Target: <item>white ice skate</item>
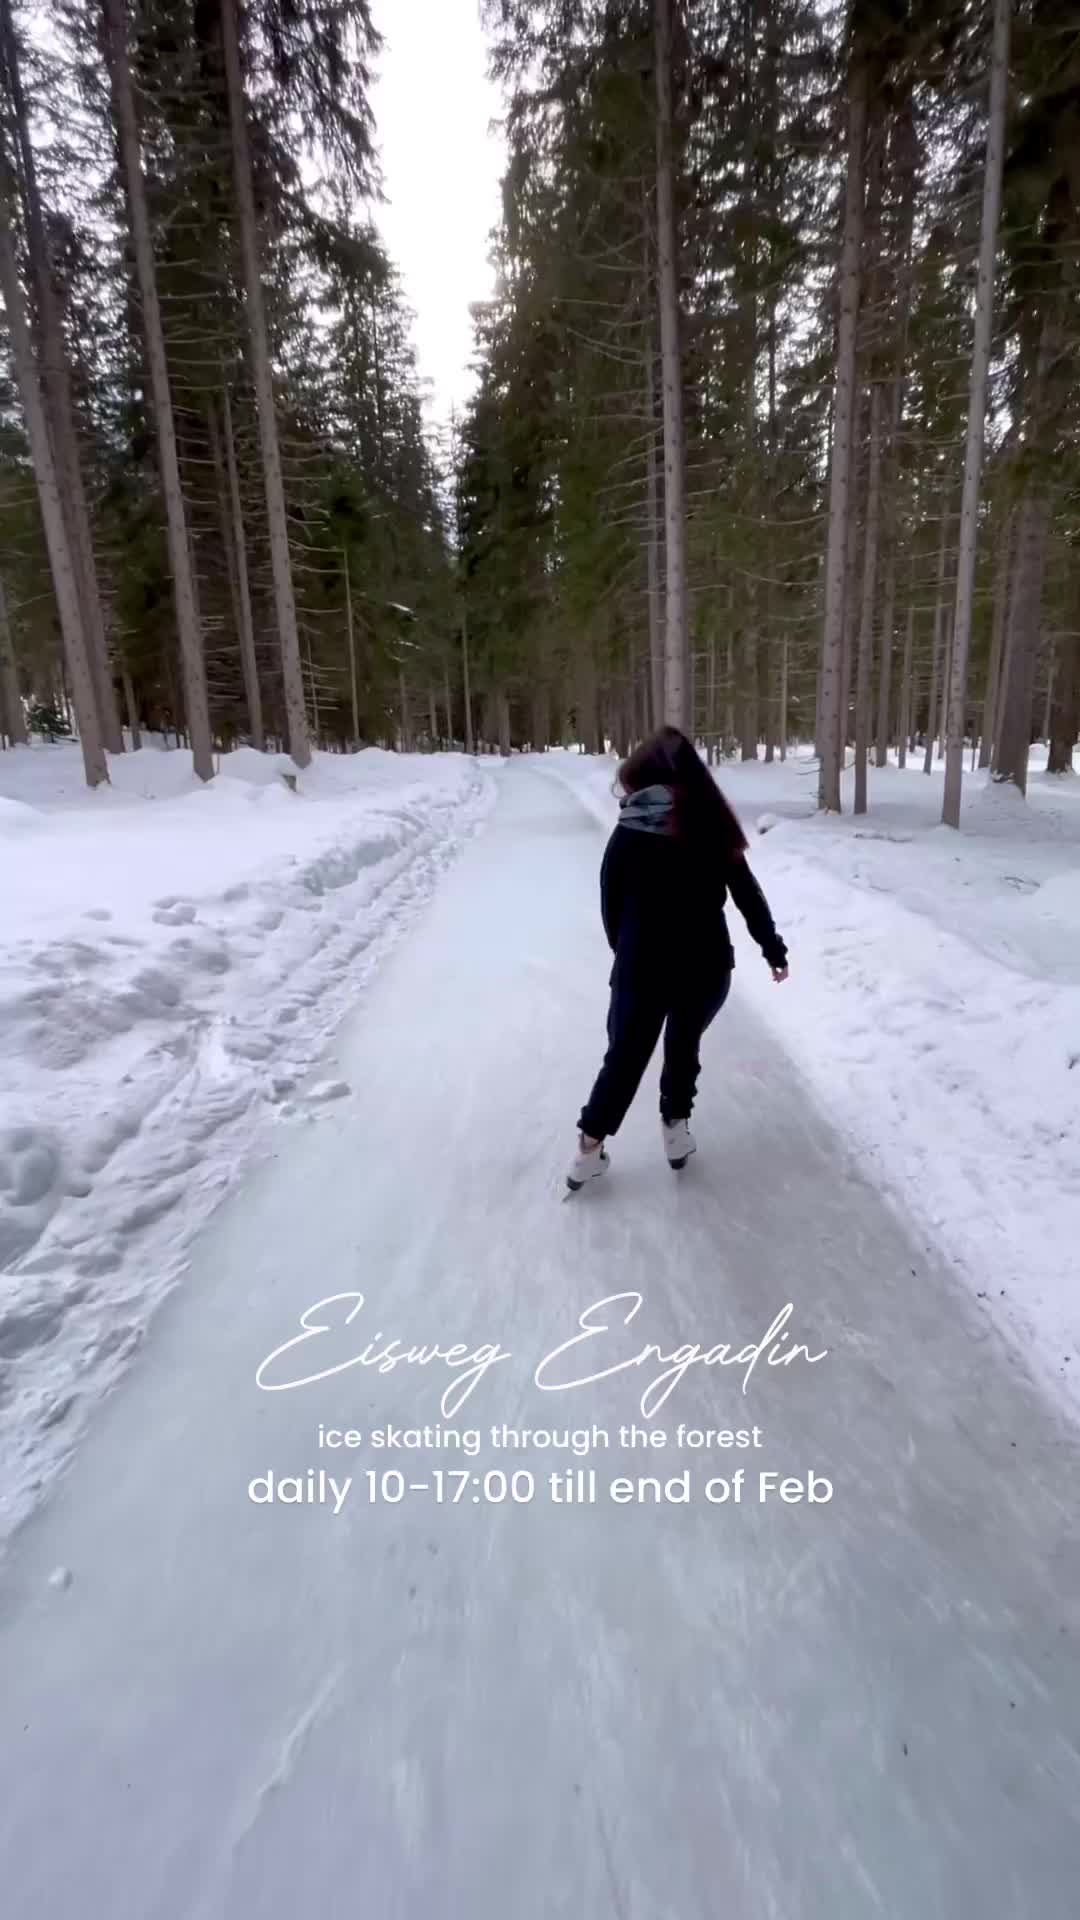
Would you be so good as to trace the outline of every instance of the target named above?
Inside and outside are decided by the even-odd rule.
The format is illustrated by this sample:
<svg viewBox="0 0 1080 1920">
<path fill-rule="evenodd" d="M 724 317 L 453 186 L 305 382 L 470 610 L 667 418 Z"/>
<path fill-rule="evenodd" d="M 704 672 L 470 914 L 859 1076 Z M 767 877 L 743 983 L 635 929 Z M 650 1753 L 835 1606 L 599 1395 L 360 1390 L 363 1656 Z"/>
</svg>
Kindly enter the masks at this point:
<svg viewBox="0 0 1080 1920">
<path fill-rule="evenodd" d="M 690 1156 L 696 1152 L 696 1143 L 686 1120 L 680 1119 L 669 1123 L 661 1122 L 665 1154 L 673 1171 L 679 1171 L 685 1167 Z"/>
<path fill-rule="evenodd" d="M 590 1181 L 597 1178 L 609 1168 L 610 1161 L 602 1144 L 587 1152 L 582 1149 L 579 1141 L 578 1150 L 567 1173 L 566 1186 L 571 1193 L 578 1191 Z"/>
</svg>

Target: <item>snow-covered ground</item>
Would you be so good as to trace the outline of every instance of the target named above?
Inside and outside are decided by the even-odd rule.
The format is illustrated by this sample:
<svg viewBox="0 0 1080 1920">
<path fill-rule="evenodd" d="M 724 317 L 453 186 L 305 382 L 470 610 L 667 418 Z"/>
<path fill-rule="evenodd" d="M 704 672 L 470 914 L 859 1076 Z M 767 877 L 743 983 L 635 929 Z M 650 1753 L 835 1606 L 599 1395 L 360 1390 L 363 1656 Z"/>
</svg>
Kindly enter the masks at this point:
<svg viewBox="0 0 1080 1920">
<path fill-rule="evenodd" d="M 57 1485 L 0 1562 L 0 1882 L 5 1920 L 617 1920 L 1076 1920 L 1080 1859 L 1080 1433 L 1038 1386 L 935 1246 L 922 1246 L 853 1156 L 749 995 L 760 968 L 740 952 L 740 984 L 705 1042 L 696 1160 L 673 1177 L 661 1153 L 654 1065 L 595 1189 L 561 1204 L 575 1117 L 602 1050 L 609 966 L 596 903 L 602 833 L 564 784 L 516 758 L 495 774 L 496 805 L 338 1031 L 319 1067 L 355 1090 L 279 1136 L 196 1238 L 187 1270 Z M 815 1008 L 813 944 L 774 854 L 765 875 L 794 937 L 798 971 L 772 998 Z M 697 1365 L 760 1340 L 786 1301 L 813 1365 Z M 328 1329 L 313 1350 L 296 1345 L 302 1317 Z M 812 1472 L 832 1498 L 787 1500 L 804 1485 Z M 502 1357 L 469 1379 L 461 1355 Z M 452 1416 L 441 1404 L 463 1384 L 475 1390 Z"/>
<path fill-rule="evenodd" d="M 114 1379 L 144 1334 L 150 1313 L 181 1269 L 196 1230 L 276 1123 L 309 1120 L 313 1106 L 338 1090 L 305 1077 L 360 986 L 490 802 L 490 775 L 465 756 L 319 755 L 291 791 L 283 776 L 293 762 L 243 749 L 221 757 L 219 777 L 207 788 L 193 778 L 189 754 L 152 747 L 112 760 L 110 789 L 86 792 L 77 747 L 57 743 L 0 753 L 0 1204 L 0 1538 L 17 1521 L 69 1451 L 89 1410 Z"/>
<path fill-rule="evenodd" d="M 854 819 L 849 771 L 842 818 L 816 815 L 816 764 L 805 751 L 780 764 L 728 763 L 717 774 L 752 839 L 750 856 L 791 950 L 791 984 L 776 989 L 735 913 L 731 915 L 738 953 L 737 985 L 768 1018 L 877 1183 L 898 1198 L 933 1244 L 965 1275 L 985 1308 L 1080 1409 L 1080 1304 L 1074 1251 L 1080 1244 L 1080 779 L 1045 774 L 1045 750 L 1034 749 L 1028 800 L 978 774 L 967 776 L 961 834 L 941 826 L 942 768 L 926 776 L 919 765 L 871 772 L 870 813 Z M 614 761 L 550 752 L 540 763 L 570 780 L 600 820 L 615 820 Z"/>
<path fill-rule="evenodd" d="M 226 757 L 211 788 L 194 782 L 187 755 L 149 747 L 114 762 L 112 789 L 87 795 L 76 748 L 58 744 L 0 754 L 0 885 L 7 910 L 0 939 L 0 1447 L 0 1537 L 12 1527 L 69 1452 L 89 1411 L 141 1341 L 151 1312 L 183 1267 L 196 1231 L 251 1157 L 341 1089 L 311 1069 L 361 984 L 492 798 L 491 772 L 463 756 L 321 755 L 292 793 L 281 776 L 292 764 L 242 750 Z M 872 1176 L 966 1277 L 985 1310 L 1080 1407 L 1080 1318 L 1070 1253 L 1080 1242 L 1080 780 L 1051 780 L 1036 766 L 1027 803 L 977 777 L 968 781 L 962 835 L 939 827 L 941 775 L 891 768 L 872 776 L 872 812 L 862 821 L 815 816 L 815 764 L 803 753 L 780 765 L 728 765 L 720 777 L 754 836 L 753 859 L 792 951 L 792 983 L 778 991 L 734 915 L 739 991 L 769 1020 Z M 533 763 L 570 784 L 599 821 L 615 818 L 614 760 L 551 752 Z"/>
</svg>

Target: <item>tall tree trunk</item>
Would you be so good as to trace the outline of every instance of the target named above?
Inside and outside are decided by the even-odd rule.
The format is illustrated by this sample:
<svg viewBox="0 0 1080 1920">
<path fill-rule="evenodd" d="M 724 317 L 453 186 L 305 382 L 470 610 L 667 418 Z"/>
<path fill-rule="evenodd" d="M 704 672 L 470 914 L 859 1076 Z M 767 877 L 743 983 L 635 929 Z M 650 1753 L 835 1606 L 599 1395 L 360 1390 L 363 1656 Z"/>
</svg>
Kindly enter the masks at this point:
<svg viewBox="0 0 1080 1920">
<path fill-rule="evenodd" d="M 826 811 L 841 812 L 841 777 L 846 729 L 843 694 L 846 584 L 853 435 L 856 412 L 856 356 L 861 252 L 864 217 L 865 142 L 869 86 L 868 63 L 863 47 L 855 43 L 848 66 L 848 142 L 843 243 L 839 274 L 839 315 L 837 341 L 821 676 L 819 806 Z"/>
<path fill-rule="evenodd" d="M 987 143 L 983 187 L 982 222 L 970 384 L 964 480 L 958 543 L 957 576 L 948 695 L 946 766 L 942 822 L 958 829 L 960 820 L 969 649 L 975 577 L 977 524 L 993 311 L 993 286 L 1001 196 L 1008 80 L 1011 0 L 994 0 L 994 24 L 991 59 Z"/>
<path fill-rule="evenodd" d="M 901 475 L 901 449 L 913 265 L 913 234 L 919 148 L 915 131 L 911 93 L 909 88 L 897 116 L 893 147 L 894 161 L 901 177 L 898 258 L 895 291 L 898 314 L 895 367 L 893 376 L 888 431 L 888 483 L 884 494 L 882 535 L 885 552 L 885 581 L 879 667 L 875 762 L 880 769 L 887 765 L 891 722 L 896 588 L 899 557 L 898 518 L 898 497 Z"/>
<path fill-rule="evenodd" d="M 299 766 L 307 766 L 311 757 L 289 546 L 288 526 L 276 422 L 271 359 L 261 273 L 238 29 L 238 0 L 221 0 L 221 19 L 230 115 L 233 166 L 252 370 L 256 394 L 269 532 L 272 574 L 290 752 Z"/>
<path fill-rule="evenodd" d="M 311 689 L 312 719 L 312 741 L 317 750 L 321 739 L 321 725 L 318 695 L 318 682 L 311 648 L 310 633 L 307 638 L 307 674 Z"/>
<path fill-rule="evenodd" d="M 167 365 L 129 59 L 126 0 L 105 0 L 108 60 L 114 112 L 142 305 L 143 332 L 152 393 L 162 484 L 164 490 L 168 546 L 184 684 L 186 714 L 195 774 L 206 782 L 213 777 L 214 770 L 202 642 L 194 576 L 181 483 Z"/>
<path fill-rule="evenodd" d="M 740 757 L 742 761 L 756 761 L 759 730 L 759 709 L 756 589 L 754 583 L 749 582 L 747 592 L 747 606 L 741 641 L 741 664 L 739 705 L 740 719 Z"/>
<path fill-rule="evenodd" d="M 0 151 L 0 290 L 6 311 L 8 331 L 30 449 L 64 646 L 87 783 L 92 787 L 108 780 L 108 766 L 101 731 L 93 676 L 82 623 L 78 577 L 71 552 L 16 257 L 12 224 L 15 201 L 12 176 L 5 156 Z"/>
<path fill-rule="evenodd" d="M 532 689 L 532 742 L 534 751 L 543 751 L 549 742 L 551 722 L 551 711 L 550 690 L 547 679 L 534 681 Z"/>
<path fill-rule="evenodd" d="M 1039 738 L 1049 744 L 1051 725 L 1051 717 L 1055 695 L 1055 683 L 1057 676 L 1057 643 L 1056 636 L 1052 636 L 1050 641 L 1049 656 L 1047 667 L 1047 678 L 1042 729 Z"/>
<path fill-rule="evenodd" d="M 875 763 L 878 768 L 887 766 L 892 700 L 892 664 L 895 638 L 896 560 L 895 529 L 887 560 L 880 641 L 875 750 Z"/>
<path fill-rule="evenodd" d="M 127 716 L 133 751 L 139 751 L 142 743 L 138 709 L 131 674 L 124 668 L 122 676 Z"/>
<path fill-rule="evenodd" d="M 789 642 L 786 634 L 781 643 L 781 664 L 778 737 L 779 752 L 781 761 L 786 761 L 788 740 L 789 656 Z"/>
<path fill-rule="evenodd" d="M 647 578 L 649 646 L 650 726 L 655 729 L 664 723 L 664 638 L 661 599 L 661 520 L 660 477 L 655 426 L 650 417 L 646 454 Z M 650 407 L 653 402 L 651 386 L 648 393 Z M 652 363 L 651 343 L 647 358 Z"/>
<path fill-rule="evenodd" d="M 1029 404 L 1026 447 L 1041 465 L 1028 473 L 1024 494 L 1016 513 L 1015 567 L 1005 634 L 1001 713 L 993 761 L 994 778 L 1015 784 L 1022 793 L 1026 792 L 1036 662 L 1040 643 L 1045 565 L 1050 523 L 1049 478 L 1044 470 L 1051 423 L 1062 388 L 1064 365 L 1062 294 L 1047 300 Z"/>
<path fill-rule="evenodd" d="M 940 762 L 944 760 L 947 737 L 946 727 L 947 695 L 950 679 L 952 655 L 952 607 L 946 609 L 944 624 L 944 648 L 941 685 L 938 713 L 937 744 L 937 757 Z"/>
<path fill-rule="evenodd" d="M 657 253 L 664 428 L 665 582 L 664 721 L 687 731 L 690 724 L 688 693 L 688 643 L 689 630 L 686 550 L 685 458 L 679 301 L 678 246 L 675 195 L 673 100 L 673 46 L 674 0 L 654 0 L 656 81 Z"/>
<path fill-rule="evenodd" d="M 83 628 L 103 740 L 108 751 L 118 753 L 125 749 L 109 658 L 103 611 L 77 444 L 74 404 L 60 309 L 54 287 L 10 0 L 0 0 L 0 46 L 9 81 L 15 134 L 21 167 L 28 261 L 36 306 L 37 357 L 46 415 L 71 556 L 78 583 Z"/>
<path fill-rule="evenodd" d="M 647 732 L 663 724 L 664 680 L 663 628 L 661 614 L 661 576 L 660 553 L 661 514 L 656 432 L 655 284 L 651 261 L 651 220 L 648 186 L 643 180 L 642 189 L 644 305 L 647 312 L 643 361 L 643 393 L 646 424 L 646 475 L 645 502 L 646 565 L 649 648 L 648 673 L 650 696 Z"/>
<path fill-rule="evenodd" d="M 1049 530 L 1049 505 L 1031 483 L 1018 509 L 1014 574 L 1006 627 L 1004 680 L 999 733 L 995 746 L 993 764 L 995 779 L 1010 782 L 1026 794 L 1036 659 L 1038 655 L 1045 559 Z"/>
<path fill-rule="evenodd" d="M 880 383 L 875 383 L 871 398 L 869 469 L 855 698 L 855 787 L 854 812 L 861 815 L 867 811 L 867 765 L 870 741 L 874 611 L 877 585 L 877 563 L 881 494 L 883 392 Z"/>
<path fill-rule="evenodd" d="M 999 545 L 994 575 L 991 646 L 984 697 L 978 765 L 983 771 L 990 767 L 997 734 L 997 723 L 1002 677 L 1002 661 L 1011 574 L 1010 559 L 1013 542 L 1013 516 L 1009 512 Z"/>
<path fill-rule="evenodd" d="M 462 663 L 465 752 L 471 756 L 474 752 L 474 742 L 470 680 L 470 669 L 468 635 L 466 600 L 463 592 L 462 599 L 461 622 L 462 644 Z"/>
<path fill-rule="evenodd" d="M 241 659 L 249 726 L 253 746 L 261 752 L 265 747 L 265 735 L 248 574 L 246 538 L 229 392 L 227 384 L 223 386 L 223 434 L 232 528 L 232 541 L 237 589 Z"/>
<path fill-rule="evenodd" d="M 944 647 L 944 626 L 946 615 L 945 584 L 949 516 L 947 496 L 943 489 L 941 500 L 941 515 L 931 671 L 923 772 L 928 775 L 932 774 L 934 749 L 937 727 L 937 715 Z"/>
<path fill-rule="evenodd" d="M 1050 714 L 1048 772 L 1052 774 L 1072 773 L 1073 769 L 1073 754 L 1080 728 L 1080 634 L 1076 629 L 1060 637 Z"/>
<path fill-rule="evenodd" d="M 853 669 L 856 663 L 861 600 L 860 589 L 862 558 L 865 545 L 865 527 L 860 517 L 859 506 L 865 495 L 865 484 L 868 477 L 868 462 L 860 458 L 854 469 L 856 484 L 851 492 L 845 584 L 843 652 L 841 674 L 841 701 L 840 769 L 842 774 L 846 765 L 846 747 L 852 735 L 851 722 Z"/>
<path fill-rule="evenodd" d="M 898 764 L 901 769 L 905 768 L 911 728 L 912 702 L 912 684 L 915 618 L 915 608 L 911 604 L 908 609 L 901 679 L 900 704 L 898 726 Z"/>
<path fill-rule="evenodd" d="M 349 555 L 346 547 L 342 552 L 345 594 L 347 641 L 349 657 L 352 726 L 353 746 L 359 745 L 360 732 L 356 646 L 352 600 Z M 449 689 L 447 690 L 448 724 L 450 719 L 449 710 Z"/>
<path fill-rule="evenodd" d="M 18 676 L 4 582 L 0 576 L 0 710 L 6 731 L 13 745 L 26 744 L 28 740 L 25 712 L 18 683 Z"/>
</svg>

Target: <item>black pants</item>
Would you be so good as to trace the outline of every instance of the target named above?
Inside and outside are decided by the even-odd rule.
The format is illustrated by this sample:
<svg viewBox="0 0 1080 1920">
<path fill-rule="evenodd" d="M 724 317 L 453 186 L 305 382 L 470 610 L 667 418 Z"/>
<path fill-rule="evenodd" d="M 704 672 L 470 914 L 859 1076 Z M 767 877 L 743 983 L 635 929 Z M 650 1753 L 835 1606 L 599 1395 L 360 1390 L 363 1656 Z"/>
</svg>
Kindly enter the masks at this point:
<svg viewBox="0 0 1080 1920">
<path fill-rule="evenodd" d="M 614 974 L 607 1026 L 609 1044 L 600 1072 L 578 1121 L 581 1133 L 600 1140 L 615 1135 L 624 1119 L 663 1030 L 664 1046 L 659 1108 L 665 1123 L 690 1118 L 700 1069 L 699 1048 L 702 1035 L 726 1000 L 731 984 L 731 968 L 703 979 L 690 979 L 675 985 L 653 978 L 621 979 Z"/>
</svg>

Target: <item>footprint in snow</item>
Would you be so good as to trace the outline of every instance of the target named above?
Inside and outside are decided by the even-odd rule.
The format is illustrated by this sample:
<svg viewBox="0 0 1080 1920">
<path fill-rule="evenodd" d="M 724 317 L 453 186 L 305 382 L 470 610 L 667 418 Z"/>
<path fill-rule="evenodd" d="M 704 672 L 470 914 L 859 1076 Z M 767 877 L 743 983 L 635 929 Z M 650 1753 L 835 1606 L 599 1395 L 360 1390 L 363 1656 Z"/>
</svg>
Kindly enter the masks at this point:
<svg viewBox="0 0 1080 1920">
<path fill-rule="evenodd" d="M 308 1091 L 308 1098 L 311 1102 L 321 1104 L 347 1097 L 352 1091 L 346 1080 L 332 1079 L 318 1083 Z"/>
</svg>

